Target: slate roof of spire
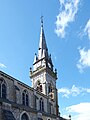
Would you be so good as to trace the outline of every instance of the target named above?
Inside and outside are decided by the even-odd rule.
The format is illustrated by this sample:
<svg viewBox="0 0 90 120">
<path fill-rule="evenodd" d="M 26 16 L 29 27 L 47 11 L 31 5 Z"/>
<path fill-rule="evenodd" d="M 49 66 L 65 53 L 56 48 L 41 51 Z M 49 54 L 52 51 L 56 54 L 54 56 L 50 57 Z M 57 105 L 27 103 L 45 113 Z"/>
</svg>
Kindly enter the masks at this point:
<svg viewBox="0 0 90 120">
<path fill-rule="evenodd" d="M 40 39 L 39 46 L 38 55 L 38 59 L 41 59 L 44 55 L 46 57 L 48 54 L 48 50 L 45 37 L 43 26 L 43 17 L 41 17 L 41 26 Z"/>
</svg>

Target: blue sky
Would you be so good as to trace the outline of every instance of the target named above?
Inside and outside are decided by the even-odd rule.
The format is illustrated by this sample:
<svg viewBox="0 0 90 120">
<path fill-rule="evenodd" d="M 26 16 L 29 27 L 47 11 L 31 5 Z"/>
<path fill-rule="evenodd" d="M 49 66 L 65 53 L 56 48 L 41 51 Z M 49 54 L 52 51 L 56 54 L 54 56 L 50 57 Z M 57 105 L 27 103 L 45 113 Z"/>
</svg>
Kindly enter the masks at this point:
<svg viewBox="0 0 90 120">
<path fill-rule="evenodd" d="M 10 75 L 31 86 L 31 82 L 29 78 L 29 68 L 32 67 L 33 62 L 34 58 L 34 54 L 38 51 L 39 40 L 40 34 L 40 16 L 43 15 L 44 17 L 44 28 L 47 45 L 50 53 L 51 53 L 54 66 L 58 71 L 58 81 L 57 79 L 58 96 L 61 116 L 66 117 L 70 114 L 72 115 L 72 120 L 90 120 L 90 1 L 88 0 L 42 0 L 4 0 L 0 0 L 0 69 Z"/>
</svg>

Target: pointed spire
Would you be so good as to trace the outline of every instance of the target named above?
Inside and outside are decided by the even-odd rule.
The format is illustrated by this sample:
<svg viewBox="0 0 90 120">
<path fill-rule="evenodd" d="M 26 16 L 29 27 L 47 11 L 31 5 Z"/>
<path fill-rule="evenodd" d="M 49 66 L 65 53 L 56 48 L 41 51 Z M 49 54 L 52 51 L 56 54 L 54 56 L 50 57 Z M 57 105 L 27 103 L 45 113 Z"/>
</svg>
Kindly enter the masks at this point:
<svg viewBox="0 0 90 120">
<path fill-rule="evenodd" d="M 45 38 L 43 26 L 43 16 L 41 16 L 41 28 L 40 39 L 39 46 L 38 55 L 38 59 L 41 59 L 43 57 L 43 53 L 45 53 L 45 55 L 48 55 L 48 51 Z"/>
</svg>

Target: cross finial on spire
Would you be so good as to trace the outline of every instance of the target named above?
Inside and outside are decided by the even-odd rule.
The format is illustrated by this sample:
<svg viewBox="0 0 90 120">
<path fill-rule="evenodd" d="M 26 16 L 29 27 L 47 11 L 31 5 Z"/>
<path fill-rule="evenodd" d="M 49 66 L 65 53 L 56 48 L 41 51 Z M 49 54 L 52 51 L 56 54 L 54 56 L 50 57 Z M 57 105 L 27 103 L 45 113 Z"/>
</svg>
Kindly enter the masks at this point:
<svg viewBox="0 0 90 120">
<path fill-rule="evenodd" d="M 43 27 L 43 16 L 41 16 L 41 27 Z"/>
</svg>

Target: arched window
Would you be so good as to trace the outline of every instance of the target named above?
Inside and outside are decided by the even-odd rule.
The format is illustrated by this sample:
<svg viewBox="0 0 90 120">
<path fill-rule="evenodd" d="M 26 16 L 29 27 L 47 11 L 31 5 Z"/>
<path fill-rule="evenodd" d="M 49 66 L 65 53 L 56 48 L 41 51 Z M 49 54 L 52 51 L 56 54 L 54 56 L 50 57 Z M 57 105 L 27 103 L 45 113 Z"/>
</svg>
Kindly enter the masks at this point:
<svg viewBox="0 0 90 120">
<path fill-rule="evenodd" d="M 6 92 L 7 94 L 7 89 L 5 81 L 2 79 L 0 79 L 1 80 L 0 87 L 0 97 L 6 99 L 6 94 L 7 96 Z"/>
<path fill-rule="evenodd" d="M 22 96 L 22 104 L 25 105 L 25 93 L 23 91 Z"/>
<path fill-rule="evenodd" d="M 2 85 L 2 98 L 5 98 L 6 100 L 6 86 L 4 82 Z"/>
<path fill-rule="evenodd" d="M 48 87 L 48 93 L 52 92 L 52 88 L 51 83 Z"/>
<path fill-rule="evenodd" d="M 42 89 L 42 85 L 38 79 L 37 85 L 37 89 L 36 87 L 37 91 L 42 92 L 43 90 Z"/>
<path fill-rule="evenodd" d="M 29 104 L 28 100 L 29 101 L 28 99 L 28 95 L 26 93 L 26 106 L 28 106 L 28 102 Z"/>
<path fill-rule="evenodd" d="M 44 111 L 44 102 L 42 98 L 41 97 L 39 102 L 40 106 L 40 111 Z"/>
<path fill-rule="evenodd" d="M 25 113 L 21 116 L 21 120 L 29 120 L 29 119 L 26 113 Z"/>
<path fill-rule="evenodd" d="M 28 93 L 25 89 L 22 94 L 22 104 L 28 106 L 29 104 L 29 100 Z"/>
<path fill-rule="evenodd" d="M 0 99 L 1 97 L 1 83 L 0 85 Z"/>
<path fill-rule="evenodd" d="M 40 85 L 40 92 L 42 92 L 42 85 Z"/>
</svg>

